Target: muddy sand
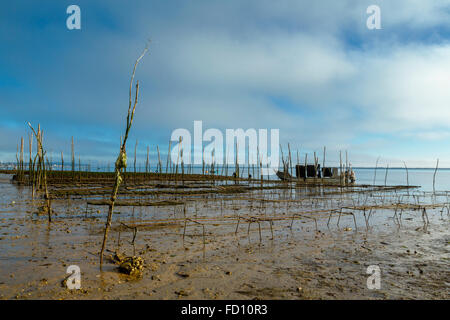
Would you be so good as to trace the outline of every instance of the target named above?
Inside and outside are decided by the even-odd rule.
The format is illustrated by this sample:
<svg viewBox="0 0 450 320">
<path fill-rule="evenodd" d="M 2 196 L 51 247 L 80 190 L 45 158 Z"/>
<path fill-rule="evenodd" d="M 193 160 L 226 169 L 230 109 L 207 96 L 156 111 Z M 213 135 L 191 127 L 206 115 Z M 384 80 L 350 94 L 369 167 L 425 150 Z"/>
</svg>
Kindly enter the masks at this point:
<svg viewBox="0 0 450 320">
<path fill-rule="evenodd" d="M 414 190 L 357 190 L 342 193 L 340 188 L 300 187 L 251 190 L 243 193 L 141 194 L 139 200 L 129 194 L 119 195 L 122 205 L 116 207 L 103 268 L 99 269 L 99 255 L 107 212 L 107 195 L 70 195 L 53 200 L 54 219 L 49 223 L 46 215 L 37 214 L 44 201 L 39 196 L 32 200 L 29 188 L 11 183 L 9 174 L 0 176 L 0 299 L 450 299 L 450 265 L 449 204 L 447 192 L 433 195 Z M 141 256 L 146 263 L 142 277 L 137 278 L 119 273 L 117 264 L 110 258 L 117 252 L 129 256 Z M 63 283 L 69 265 L 77 265 L 81 270 L 81 290 L 70 290 Z M 375 264 L 381 269 L 381 288 L 372 290 L 367 288 L 367 268 Z M 159 206 L 150 204 L 157 201 L 164 201 Z"/>
</svg>

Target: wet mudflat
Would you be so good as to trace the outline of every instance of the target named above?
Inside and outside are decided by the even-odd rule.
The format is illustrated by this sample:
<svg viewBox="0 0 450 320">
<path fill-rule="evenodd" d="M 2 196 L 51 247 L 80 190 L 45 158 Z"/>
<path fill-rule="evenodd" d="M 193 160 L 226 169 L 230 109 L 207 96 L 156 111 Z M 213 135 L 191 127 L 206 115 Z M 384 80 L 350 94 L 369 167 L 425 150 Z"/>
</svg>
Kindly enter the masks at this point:
<svg viewBox="0 0 450 320">
<path fill-rule="evenodd" d="M 434 194 L 407 189 L 317 187 L 275 184 L 260 189 L 257 182 L 210 186 L 201 181 L 189 183 L 183 188 L 162 182 L 146 186 L 129 185 L 118 195 L 122 205 L 116 207 L 106 253 L 110 257 L 99 270 L 99 256 L 107 210 L 108 193 L 103 191 L 108 186 L 100 186 L 97 191 L 85 192 L 86 186 L 56 186 L 52 188 L 54 216 L 50 224 L 45 215 L 36 214 L 43 202 L 41 197 L 32 198 L 29 188 L 11 183 L 8 175 L 2 175 L 0 183 L 0 299 L 402 299 L 448 299 L 450 295 L 450 268 L 449 201 L 447 191 Z M 116 253 L 126 256 L 141 256 L 146 263 L 141 278 L 120 274 L 113 258 Z M 63 283 L 69 265 L 78 265 L 81 270 L 81 290 L 69 290 Z M 368 290 L 366 268 L 371 265 L 379 265 L 381 272 L 381 290 Z"/>
</svg>

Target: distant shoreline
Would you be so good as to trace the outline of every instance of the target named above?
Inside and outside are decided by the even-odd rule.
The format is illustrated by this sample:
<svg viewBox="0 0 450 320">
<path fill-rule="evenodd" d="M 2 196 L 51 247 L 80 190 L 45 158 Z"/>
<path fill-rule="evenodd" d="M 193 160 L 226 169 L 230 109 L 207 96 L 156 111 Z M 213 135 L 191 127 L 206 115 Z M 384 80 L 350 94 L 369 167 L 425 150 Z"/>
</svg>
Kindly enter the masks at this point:
<svg viewBox="0 0 450 320">
<path fill-rule="evenodd" d="M 352 169 L 361 170 L 387 169 L 392 170 L 406 170 L 406 169 L 405 167 L 391 167 L 380 166 L 376 167 L 351 167 Z M 436 168 L 434 167 L 408 167 L 407 170 L 436 170 Z M 0 164 L 0 170 L 6 171 L 10 171 L 15 170 L 7 167 L 16 165 L 12 163 L 3 163 L 3 165 L 5 166 L 4 170 Z M 438 167 L 438 171 L 445 170 L 450 170 L 450 168 L 445 167 Z M 339 168 L 339 166 L 324 166 L 326 167 Z M 202 166 L 193 166 L 193 168 L 202 168 Z M 244 166 L 239 166 L 247 169 L 247 165 L 242 165 Z M 229 168 L 234 168 L 234 166 L 229 166 Z M 53 164 L 57 166 L 59 164 Z M 343 169 L 345 169 L 345 166 L 343 166 Z"/>
</svg>

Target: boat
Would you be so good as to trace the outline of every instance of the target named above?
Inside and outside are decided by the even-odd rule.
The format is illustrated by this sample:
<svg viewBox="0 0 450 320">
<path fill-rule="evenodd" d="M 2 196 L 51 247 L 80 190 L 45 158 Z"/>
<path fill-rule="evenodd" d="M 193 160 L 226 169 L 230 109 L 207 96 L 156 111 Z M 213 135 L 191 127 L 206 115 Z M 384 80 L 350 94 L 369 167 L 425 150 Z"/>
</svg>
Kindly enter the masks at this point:
<svg viewBox="0 0 450 320">
<path fill-rule="evenodd" d="M 293 179 L 293 178 L 288 172 L 282 171 L 277 171 L 276 174 L 279 179 L 283 181 L 292 181 Z"/>
<path fill-rule="evenodd" d="M 352 184 L 355 183 L 356 179 L 354 171 L 350 169 L 340 175 L 338 168 L 332 167 L 326 167 L 320 168 L 320 165 L 316 166 L 312 165 L 296 165 L 295 169 L 296 177 L 293 177 L 287 170 L 283 171 L 277 171 L 276 174 L 279 179 L 283 181 L 301 182 L 309 184 L 340 184 L 343 182 L 348 181 L 348 184 Z"/>
</svg>

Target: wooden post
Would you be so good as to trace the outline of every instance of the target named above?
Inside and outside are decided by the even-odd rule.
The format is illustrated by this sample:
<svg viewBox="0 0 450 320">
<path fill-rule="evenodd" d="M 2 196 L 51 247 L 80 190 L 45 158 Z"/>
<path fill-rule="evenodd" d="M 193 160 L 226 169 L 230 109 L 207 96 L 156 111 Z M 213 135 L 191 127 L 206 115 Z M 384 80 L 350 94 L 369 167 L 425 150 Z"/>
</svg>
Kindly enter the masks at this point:
<svg viewBox="0 0 450 320">
<path fill-rule="evenodd" d="M 61 180 L 63 180 L 64 170 L 64 162 L 63 155 L 63 151 L 61 151 Z"/>
<path fill-rule="evenodd" d="M 33 133 L 32 133 L 30 134 L 29 135 L 29 175 L 28 180 L 29 178 L 29 183 L 32 184 L 34 172 L 33 171 L 33 166 L 32 161 L 33 163 L 32 156 L 32 143 Z M 34 194 L 33 190 L 32 193 Z"/>
<path fill-rule="evenodd" d="M 72 179 L 74 179 L 75 171 L 75 161 L 74 146 L 74 142 L 73 137 L 72 135 L 71 142 L 71 151 L 72 167 Z"/>
<path fill-rule="evenodd" d="M 134 183 L 136 180 L 136 164 L 137 154 L 137 150 L 138 140 L 136 140 L 135 148 L 134 153 Z"/>
<path fill-rule="evenodd" d="M 374 175 L 373 185 L 375 185 L 376 181 L 376 177 L 378 162 L 380 158 L 379 156 L 376 161 L 376 163 Z"/>
<path fill-rule="evenodd" d="M 289 162 L 290 174 L 292 177 L 292 163 L 291 152 L 290 145 L 288 142 L 289 161 L 288 159 Z"/>
<path fill-rule="evenodd" d="M 136 89 L 135 94 L 134 105 L 132 105 L 132 91 L 133 81 L 135 73 L 136 68 L 139 62 L 144 56 L 148 49 L 148 45 L 147 45 L 140 57 L 136 60 L 133 71 L 130 83 L 129 98 L 129 104 L 127 118 L 127 125 L 123 142 L 121 145 L 118 157 L 115 164 L 115 183 L 111 195 L 108 213 L 107 220 L 105 227 L 104 234 L 100 256 L 100 269 L 103 261 L 103 254 L 106 244 L 109 230 L 111 225 L 111 221 L 115 202 L 119 187 L 122 181 L 121 173 L 123 169 L 127 167 L 126 158 L 126 143 L 131 126 L 133 121 L 135 109 L 138 101 L 139 81 L 136 82 Z"/>
<path fill-rule="evenodd" d="M 322 168 L 322 172 L 321 176 L 323 180 L 324 177 L 325 164 L 326 152 L 326 148 L 324 145 L 323 158 Z"/>
<path fill-rule="evenodd" d="M 24 176 L 24 141 L 23 137 L 21 137 L 21 141 L 20 158 L 20 181 L 23 182 Z"/>
<path fill-rule="evenodd" d="M 435 193 L 435 180 L 436 174 L 438 169 L 439 159 L 437 159 L 436 167 L 433 175 L 433 196 Z"/>
<path fill-rule="evenodd" d="M 148 176 L 149 170 L 149 163 L 150 165 L 149 158 L 149 146 L 147 146 L 147 150 L 146 163 L 146 167 L 145 171 L 146 169 L 146 173 Z"/>
<path fill-rule="evenodd" d="M 166 175 L 168 172 L 168 168 L 170 164 L 171 158 L 171 140 L 169 140 L 168 154 L 166 164 Z"/>
<path fill-rule="evenodd" d="M 305 157 L 305 177 L 304 179 L 306 182 L 307 178 L 307 158 L 308 154 L 306 152 Z"/>
<path fill-rule="evenodd" d="M 386 188 L 387 178 L 389 166 L 389 164 L 387 164 L 385 175 L 385 180 L 384 185 Z"/>
<path fill-rule="evenodd" d="M 159 176 L 160 176 L 162 168 L 161 160 L 160 155 L 159 146 L 157 145 L 158 161 L 158 172 Z"/>
<path fill-rule="evenodd" d="M 239 154 L 238 156 L 239 151 L 238 147 L 238 143 L 236 140 L 235 144 L 236 148 L 236 155 L 235 160 L 236 158 L 235 164 L 235 168 L 236 178 L 239 178 L 240 177 L 239 170 Z"/>
</svg>

